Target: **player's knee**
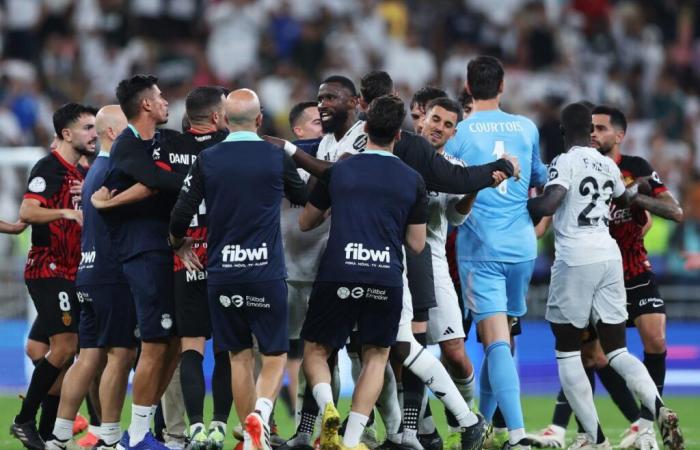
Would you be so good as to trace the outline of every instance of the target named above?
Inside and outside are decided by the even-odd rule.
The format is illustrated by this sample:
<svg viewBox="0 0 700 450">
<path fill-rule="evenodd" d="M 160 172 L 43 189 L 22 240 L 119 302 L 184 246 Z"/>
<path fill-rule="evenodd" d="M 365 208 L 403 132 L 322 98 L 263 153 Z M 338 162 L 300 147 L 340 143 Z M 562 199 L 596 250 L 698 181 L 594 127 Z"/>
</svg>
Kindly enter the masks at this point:
<svg viewBox="0 0 700 450">
<path fill-rule="evenodd" d="M 626 347 L 626 326 L 625 322 L 617 324 L 607 324 L 599 322 L 596 327 L 599 331 L 600 343 L 604 354 L 606 355 L 615 350 Z"/>
<path fill-rule="evenodd" d="M 651 336 L 648 336 L 643 339 L 644 352 L 648 353 L 662 353 L 666 351 L 666 339 L 664 333 L 659 333 Z"/>
<path fill-rule="evenodd" d="M 581 351 L 581 340 L 582 330 L 577 328 L 570 324 L 563 324 L 551 323 L 551 328 L 555 337 L 555 347 L 557 351 L 564 352 Z"/>
<path fill-rule="evenodd" d="M 467 360 L 464 348 L 464 343 L 462 339 L 453 339 L 441 342 L 440 345 L 441 351 L 447 365 L 452 368 L 460 368 L 466 365 Z"/>
</svg>

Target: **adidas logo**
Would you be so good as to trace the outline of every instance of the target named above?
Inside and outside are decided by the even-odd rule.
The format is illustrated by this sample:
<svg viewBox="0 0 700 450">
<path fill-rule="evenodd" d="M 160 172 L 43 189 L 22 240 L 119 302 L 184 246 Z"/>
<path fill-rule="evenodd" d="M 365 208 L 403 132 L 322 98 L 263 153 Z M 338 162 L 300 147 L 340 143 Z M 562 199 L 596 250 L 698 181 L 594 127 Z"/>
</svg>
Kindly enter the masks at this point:
<svg viewBox="0 0 700 450">
<path fill-rule="evenodd" d="M 446 330 L 444 331 L 443 336 L 444 336 L 455 333 L 454 332 L 454 330 L 450 327 L 448 326 Z"/>
</svg>

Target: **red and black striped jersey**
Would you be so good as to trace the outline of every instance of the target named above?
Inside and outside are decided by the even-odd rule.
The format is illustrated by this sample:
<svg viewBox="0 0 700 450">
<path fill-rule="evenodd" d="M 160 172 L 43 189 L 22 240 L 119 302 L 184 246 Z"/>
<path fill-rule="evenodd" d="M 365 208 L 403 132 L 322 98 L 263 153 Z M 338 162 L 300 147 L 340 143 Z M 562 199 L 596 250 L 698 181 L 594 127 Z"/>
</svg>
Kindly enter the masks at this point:
<svg viewBox="0 0 700 450">
<path fill-rule="evenodd" d="M 61 278 L 74 281 L 80 259 L 80 225 L 73 220 L 59 219 L 46 224 L 32 225 L 32 243 L 25 268 L 25 279 Z M 80 209 L 80 194 L 70 194 L 70 187 L 76 182 L 82 182 L 84 177 L 81 171 L 75 166 L 65 160 L 55 151 L 39 160 L 31 170 L 27 190 L 23 198 L 38 200 L 43 208 L 58 209 Z"/>
<path fill-rule="evenodd" d="M 154 161 L 160 168 L 182 174 L 187 174 L 191 166 L 203 150 L 224 140 L 229 135 L 228 131 L 217 131 L 206 133 L 199 133 L 192 130 L 187 131 L 164 139 L 158 152 L 153 154 Z M 206 206 L 203 199 L 196 212 L 185 235 L 201 242 L 194 245 L 194 250 L 205 268 L 207 264 L 207 245 Z M 177 255 L 174 255 L 174 271 L 184 270 L 184 266 Z M 172 198 L 173 206 L 177 197 L 177 195 Z"/>
<path fill-rule="evenodd" d="M 643 208 L 636 206 L 625 208 L 617 208 L 613 203 L 611 210 L 610 233 L 617 242 L 622 255 L 625 281 L 640 274 L 651 270 L 651 265 L 648 259 L 646 250 L 644 246 L 642 231 L 647 222 L 647 215 Z M 652 197 L 668 190 L 658 175 L 647 161 L 641 157 L 622 155 L 617 163 L 626 185 L 631 184 L 636 178 L 648 177 L 652 190 Z"/>
</svg>

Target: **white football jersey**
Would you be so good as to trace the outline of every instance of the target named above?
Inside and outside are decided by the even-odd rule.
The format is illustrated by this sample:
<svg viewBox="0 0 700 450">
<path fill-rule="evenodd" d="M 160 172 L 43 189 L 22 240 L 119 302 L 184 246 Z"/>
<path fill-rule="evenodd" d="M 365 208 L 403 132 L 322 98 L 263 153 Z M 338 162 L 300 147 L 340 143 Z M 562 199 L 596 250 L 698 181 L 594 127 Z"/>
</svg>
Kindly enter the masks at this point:
<svg viewBox="0 0 700 450">
<path fill-rule="evenodd" d="M 462 195 L 428 191 L 428 207 L 427 230 L 426 240 L 431 248 L 431 253 L 434 261 L 438 259 L 446 261 L 446 254 L 445 249 L 448 225 L 457 226 L 463 223 L 467 216 L 459 214 L 455 209 L 455 205 L 462 197 Z M 447 154 L 443 154 L 446 160 L 454 164 L 464 166 L 464 162 L 453 156 Z"/>
<path fill-rule="evenodd" d="M 570 266 L 584 265 L 614 259 L 622 260 L 617 243 L 610 235 L 608 226 L 611 200 L 624 194 L 625 186 L 619 169 L 613 160 L 601 154 L 595 148 L 574 146 L 566 153 L 560 155 L 553 160 L 549 168 L 549 180 L 545 186 L 560 185 L 568 190 L 563 202 L 554 215 L 553 224 L 555 235 L 555 257 Z"/>
<path fill-rule="evenodd" d="M 333 133 L 329 133 L 324 136 L 321 141 L 317 153 L 317 158 L 327 161 L 336 162 L 341 155 L 345 153 L 356 154 L 362 151 L 366 146 L 368 138 L 364 130 L 365 121 L 359 120 L 352 125 L 340 140 L 337 141 Z"/>
</svg>

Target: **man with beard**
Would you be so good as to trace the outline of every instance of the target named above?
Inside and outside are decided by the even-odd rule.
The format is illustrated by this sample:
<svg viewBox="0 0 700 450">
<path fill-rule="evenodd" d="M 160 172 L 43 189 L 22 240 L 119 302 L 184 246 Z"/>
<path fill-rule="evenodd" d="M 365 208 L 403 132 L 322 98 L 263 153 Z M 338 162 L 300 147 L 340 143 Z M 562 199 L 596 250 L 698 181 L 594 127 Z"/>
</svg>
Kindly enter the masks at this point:
<svg viewBox="0 0 700 450">
<path fill-rule="evenodd" d="M 134 298 L 142 346 L 133 381 L 133 398 L 131 424 L 119 444 L 126 449 L 165 449 L 163 445 L 157 442 L 149 430 L 151 415 L 168 384 L 177 365 L 179 348 L 174 329 L 173 254 L 167 243 L 169 202 L 163 200 L 163 192 L 176 192 L 182 184 L 185 175 L 159 169 L 153 161 L 152 154 L 160 149 L 159 135 L 155 126 L 166 122 L 168 117 L 168 104 L 157 85 L 157 77 L 145 75 L 137 75 L 118 84 L 116 95 L 129 123 L 127 127 L 114 142 L 110 158 L 109 170 L 105 185 L 97 194 L 106 194 L 105 204 L 93 203 L 98 209 L 109 209 L 109 190 L 125 190 L 138 183 L 161 193 L 134 204 L 116 208 L 104 214 L 113 244 L 117 249 L 121 267 Z"/>
<path fill-rule="evenodd" d="M 32 225 L 32 243 L 25 268 L 25 280 L 42 328 L 49 335 L 49 353 L 37 362 L 22 406 L 10 429 L 11 433 L 28 448 L 34 450 L 44 450 L 44 443 L 36 430 L 35 417 L 41 403 L 56 380 L 71 362 L 78 346 L 78 332 L 79 309 L 75 288 L 75 278 L 80 258 L 80 229 L 83 221 L 79 194 L 70 192 L 75 183 L 82 183 L 83 176 L 76 166 L 81 156 L 94 154 L 97 137 L 95 126 L 95 110 L 84 105 L 69 103 L 58 109 L 53 116 L 54 127 L 58 141 L 57 149 L 38 161 L 30 173 L 27 191 L 20 207 L 20 220 Z"/>
</svg>

